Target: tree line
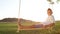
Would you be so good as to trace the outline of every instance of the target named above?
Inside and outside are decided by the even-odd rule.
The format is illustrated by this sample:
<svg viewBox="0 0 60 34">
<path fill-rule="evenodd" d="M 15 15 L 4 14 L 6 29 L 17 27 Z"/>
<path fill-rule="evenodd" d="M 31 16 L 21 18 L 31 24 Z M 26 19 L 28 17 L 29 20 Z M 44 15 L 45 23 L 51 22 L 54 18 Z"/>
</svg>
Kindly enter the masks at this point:
<svg viewBox="0 0 60 34">
<path fill-rule="evenodd" d="M 18 19 L 16 18 L 5 18 L 1 20 L 0 21 L 1 22 L 17 22 Z"/>
</svg>

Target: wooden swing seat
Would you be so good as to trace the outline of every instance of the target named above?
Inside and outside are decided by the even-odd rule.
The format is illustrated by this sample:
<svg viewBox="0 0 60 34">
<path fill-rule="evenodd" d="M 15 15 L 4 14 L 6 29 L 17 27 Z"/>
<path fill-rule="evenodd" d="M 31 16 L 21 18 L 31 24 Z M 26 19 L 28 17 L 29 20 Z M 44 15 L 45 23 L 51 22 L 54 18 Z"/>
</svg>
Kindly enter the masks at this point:
<svg viewBox="0 0 60 34">
<path fill-rule="evenodd" d="M 53 28 L 54 26 L 54 24 L 49 24 L 51 25 L 46 25 L 42 27 L 35 27 L 35 25 L 29 26 L 22 26 L 21 24 L 20 29 L 36 29 L 34 28 L 46 29 Z"/>
</svg>

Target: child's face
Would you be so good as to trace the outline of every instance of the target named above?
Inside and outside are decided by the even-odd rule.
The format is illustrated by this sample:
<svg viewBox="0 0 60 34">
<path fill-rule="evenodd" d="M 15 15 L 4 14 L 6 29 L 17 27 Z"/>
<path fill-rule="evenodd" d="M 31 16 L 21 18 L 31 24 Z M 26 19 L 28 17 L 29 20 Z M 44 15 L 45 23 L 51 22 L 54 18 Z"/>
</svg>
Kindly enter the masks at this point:
<svg viewBox="0 0 60 34">
<path fill-rule="evenodd" d="M 48 16 L 52 15 L 52 11 L 50 10 L 47 11 Z"/>
</svg>

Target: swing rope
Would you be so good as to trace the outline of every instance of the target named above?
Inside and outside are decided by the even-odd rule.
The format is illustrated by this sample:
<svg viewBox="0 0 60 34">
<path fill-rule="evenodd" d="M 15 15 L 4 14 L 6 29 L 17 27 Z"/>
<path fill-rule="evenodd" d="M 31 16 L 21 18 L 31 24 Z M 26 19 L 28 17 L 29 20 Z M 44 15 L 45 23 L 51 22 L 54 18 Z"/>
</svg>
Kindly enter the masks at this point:
<svg viewBox="0 0 60 34">
<path fill-rule="evenodd" d="M 21 25 L 20 20 L 20 10 L 21 4 L 21 0 L 19 0 L 19 7 L 18 16 L 18 20 L 17 24 L 18 26 L 18 30 L 19 30 Z"/>
</svg>

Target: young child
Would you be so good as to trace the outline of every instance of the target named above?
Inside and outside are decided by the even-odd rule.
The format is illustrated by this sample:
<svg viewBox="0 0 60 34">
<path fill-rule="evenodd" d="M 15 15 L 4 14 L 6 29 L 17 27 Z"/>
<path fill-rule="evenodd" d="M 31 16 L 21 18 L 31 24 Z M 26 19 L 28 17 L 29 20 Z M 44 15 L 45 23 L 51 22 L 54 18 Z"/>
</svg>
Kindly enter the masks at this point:
<svg viewBox="0 0 60 34">
<path fill-rule="evenodd" d="M 53 14 L 52 16 L 53 13 L 51 9 L 49 7 L 47 11 L 48 17 L 45 22 L 42 22 L 43 25 L 45 25 L 45 27 L 50 27 L 54 25 L 55 24 L 55 20 Z"/>
<path fill-rule="evenodd" d="M 36 28 L 42 27 L 46 27 L 44 28 L 49 27 L 50 27 L 54 25 L 55 24 L 55 20 L 53 14 L 52 16 L 53 13 L 51 9 L 49 7 L 47 11 L 48 17 L 45 22 L 40 22 L 42 23 L 33 25 L 33 27 L 38 27 Z"/>
</svg>

